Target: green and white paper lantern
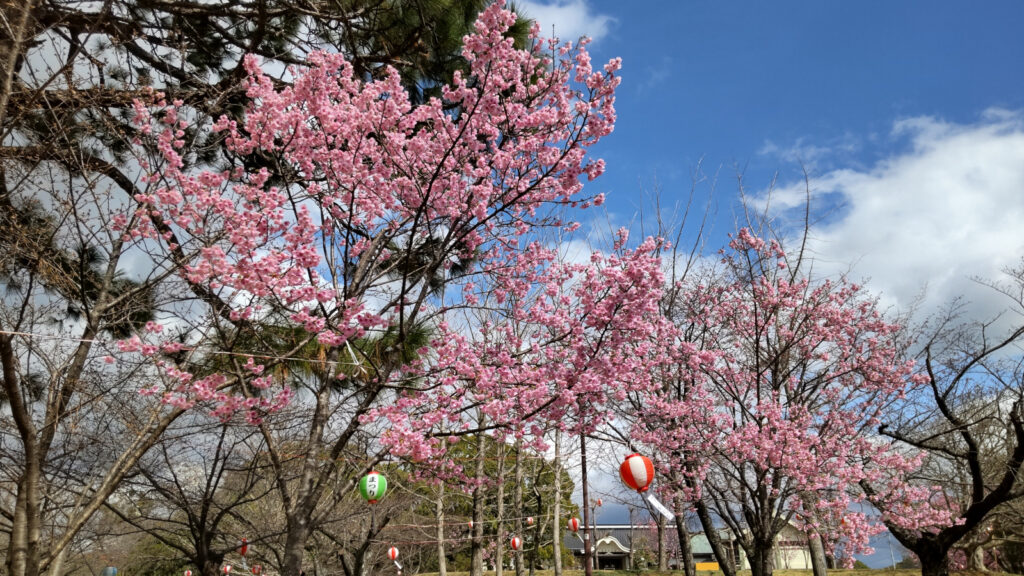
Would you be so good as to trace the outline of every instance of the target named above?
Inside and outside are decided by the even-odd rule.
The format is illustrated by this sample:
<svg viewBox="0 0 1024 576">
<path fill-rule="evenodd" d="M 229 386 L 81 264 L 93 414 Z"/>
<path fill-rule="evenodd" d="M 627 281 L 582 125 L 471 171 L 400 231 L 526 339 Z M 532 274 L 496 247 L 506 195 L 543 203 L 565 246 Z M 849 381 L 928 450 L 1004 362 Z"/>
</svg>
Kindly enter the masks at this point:
<svg viewBox="0 0 1024 576">
<path fill-rule="evenodd" d="M 370 504 L 374 504 L 385 495 L 387 487 L 387 480 L 383 475 L 376 471 L 372 471 L 362 477 L 359 483 L 359 491 L 363 498 L 367 500 Z"/>
</svg>

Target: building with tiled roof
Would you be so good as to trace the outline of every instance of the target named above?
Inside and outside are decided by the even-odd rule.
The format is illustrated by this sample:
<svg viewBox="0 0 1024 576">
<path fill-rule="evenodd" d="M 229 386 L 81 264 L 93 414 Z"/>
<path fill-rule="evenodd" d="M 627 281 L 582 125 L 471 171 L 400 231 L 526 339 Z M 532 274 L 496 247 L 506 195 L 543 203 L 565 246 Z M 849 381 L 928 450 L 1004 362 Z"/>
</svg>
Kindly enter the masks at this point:
<svg viewBox="0 0 1024 576">
<path fill-rule="evenodd" d="M 597 568 L 602 569 L 633 569 L 634 562 L 643 562 L 645 558 L 653 558 L 656 564 L 658 531 L 654 525 L 598 525 L 595 531 L 597 558 Z M 695 563 L 716 563 L 710 544 L 702 532 L 690 536 L 691 547 Z M 574 559 L 577 563 L 582 564 L 584 534 L 582 529 L 577 533 L 566 531 L 564 537 L 565 546 L 572 551 Z M 671 567 L 679 563 L 679 545 L 675 525 L 667 525 L 666 530 L 666 543 Z M 731 544 L 731 536 L 723 534 L 723 540 Z"/>
<path fill-rule="evenodd" d="M 644 568 L 643 563 L 657 564 L 658 538 L 656 525 L 596 525 L 595 531 L 597 568 L 626 570 Z M 774 554 L 776 568 L 795 569 L 811 569 L 809 550 L 806 545 L 806 536 L 791 526 L 787 526 L 780 535 Z M 690 544 L 695 564 L 706 564 L 698 569 L 717 570 L 718 564 L 706 535 L 702 533 L 690 534 Z M 675 524 L 665 527 L 665 537 L 670 569 L 680 566 L 680 548 Z M 563 537 L 564 544 L 572 553 L 575 562 L 582 567 L 584 533 L 582 529 L 577 533 L 566 530 Z M 720 536 L 737 567 L 741 569 L 750 569 L 744 553 L 730 533 L 724 529 Z"/>
</svg>

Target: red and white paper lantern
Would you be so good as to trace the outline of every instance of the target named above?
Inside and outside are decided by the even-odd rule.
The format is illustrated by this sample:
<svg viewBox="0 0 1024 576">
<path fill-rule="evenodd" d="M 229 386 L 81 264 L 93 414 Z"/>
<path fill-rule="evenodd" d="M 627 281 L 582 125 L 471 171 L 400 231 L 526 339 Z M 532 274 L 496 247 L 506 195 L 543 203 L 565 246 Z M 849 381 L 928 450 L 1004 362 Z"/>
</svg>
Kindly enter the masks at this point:
<svg viewBox="0 0 1024 576">
<path fill-rule="evenodd" d="M 529 517 L 527 517 L 526 520 L 527 525 L 531 526 L 534 525 L 535 521 L 533 517 L 531 516 Z"/>
<path fill-rule="evenodd" d="M 230 574 L 232 570 L 232 566 L 230 565 L 225 565 L 222 570 L 223 574 L 227 575 L 231 575 Z"/>
<path fill-rule="evenodd" d="M 641 494 L 648 492 L 646 499 L 663 517 L 670 520 L 676 516 L 656 498 L 653 492 L 648 490 L 654 479 L 654 467 L 650 459 L 635 453 L 628 456 L 620 466 L 620 477 L 624 484 Z"/>
<path fill-rule="evenodd" d="M 388 550 L 387 554 L 389 559 L 393 561 L 396 561 L 399 554 L 399 551 L 397 547 L 390 547 Z"/>
<path fill-rule="evenodd" d="M 580 520 L 574 517 L 569 519 L 567 525 L 568 525 L 568 529 L 574 533 L 577 533 L 580 527 Z"/>
<path fill-rule="evenodd" d="M 521 549 L 522 545 L 522 541 L 519 537 L 513 536 L 510 540 L 510 546 L 512 549 L 517 551 Z"/>
<path fill-rule="evenodd" d="M 240 543 L 239 550 L 239 554 L 244 557 L 248 551 L 248 543 L 246 538 L 242 538 Z"/>
<path fill-rule="evenodd" d="M 651 460 L 639 454 L 634 453 L 626 457 L 625 461 L 620 466 L 620 479 L 630 488 L 640 493 L 647 491 L 654 478 L 654 468 Z"/>
<path fill-rule="evenodd" d="M 252 572 L 253 576 L 259 576 L 263 573 L 263 569 L 262 565 L 257 564 L 252 567 Z"/>
<path fill-rule="evenodd" d="M 192 576 L 193 573 L 192 570 L 185 570 L 184 572 L 184 576 Z"/>
</svg>

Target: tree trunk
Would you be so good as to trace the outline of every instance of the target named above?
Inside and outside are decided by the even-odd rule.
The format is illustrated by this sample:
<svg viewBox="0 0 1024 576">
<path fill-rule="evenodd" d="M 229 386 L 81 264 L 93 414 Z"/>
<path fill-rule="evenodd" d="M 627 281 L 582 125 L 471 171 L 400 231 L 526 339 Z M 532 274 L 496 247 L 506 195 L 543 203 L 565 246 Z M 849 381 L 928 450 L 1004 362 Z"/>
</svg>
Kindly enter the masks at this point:
<svg viewBox="0 0 1024 576">
<path fill-rule="evenodd" d="M 373 526 L 371 530 L 367 534 L 366 538 L 360 546 L 354 548 L 351 553 L 352 561 L 351 565 L 352 567 L 351 571 L 354 576 L 365 576 L 367 568 L 367 553 L 370 547 L 373 543 L 376 536 L 380 531 L 379 527 Z M 295 574 L 301 574 L 301 571 Z"/>
<path fill-rule="evenodd" d="M 7 574 L 11 576 L 20 576 L 24 574 L 27 549 L 26 537 L 27 527 L 26 500 L 26 493 L 23 479 L 18 480 L 16 498 L 12 528 L 6 562 Z"/>
<path fill-rule="evenodd" d="M 42 462 L 46 456 L 40 445 L 39 438 L 28 401 L 22 397 L 21 380 L 16 368 L 18 364 L 10 336 L 0 336 L 0 363 L 3 373 L 2 385 L 7 397 L 8 409 L 17 428 L 23 451 L 24 469 L 18 479 L 15 516 L 12 520 L 12 533 L 9 544 L 8 563 L 11 568 L 7 576 L 38 576 L 40 556 L 39 544 L 41 515 L 40 505 L 41 475 Z"/>
<path fill-rule="evenodd" d="M 772 576 L 774 567 L 774 563 L 772 558 L 773 546 L 771 542 L 755 542 L 748 552 L 748 557 L 751 567 L 751 576 Z"/>
<path fill-rule="evenodd" d="M 198 562 L 202 576 L 220 576 L 220 572 L 223 560 L 223 556 L 206 555 L 206 557 Z"/>
<path fill-rule="evenodd" d="M 675 498 L 676 529 L 680 550 L 680 557 L 679 562 L 682 567 L 684 572 L 684 576 L 696 576 L 696 572 L 689 532 L 685 520 L 685 510 L 683 498 L 678 495 Z"/>
<path fill-rule="evenodd" d="M 64 569 L 64 565 L 67 554 L 67 548 L 65 547 L 58 552 L 53 558 L 48 569 L 49 576 L 62 576 Z"/>
<path fill-rule="evenodd" d="M 495 568 L 495 576 L 503 576 L 504 570 L 504 566 L 503 561 L 506 532 L 504 528 L 505 513 L 504 490 L 505 464 L 504 443 L 497 443 L 496 448 L 497 467 L 496 480 L 498 484 L 497 489 L 497 499 L 495 557 L 496 561 Z"/>
<path fill-rule="evenodd" d="M 593 567 L 591 550 L 592 542 L 592 537 L 590 523 L 590 515 L 589 492 L 587 477 L 587 469 L 586 452 L 585 435 L 580 433 L 581 480 L 582 488 L 584 536 L 583 540 L 584 556 L 584 570 L 585 576 L 592 576 Z"/>
<path fill-rule="evenodd" d="M 472 492 L 472 519 L 473 523 L 471 547 L 471 557 L 470 576 L 482 576 L 483 572 L 483 512 L 484 498 L 482 482 L 486 479 L 484 466 L 486 458 L 483 434 L 477 434 L 477 459 L 475 473 L 476 484 Z"/>
<path fill-rule="evenodd" d="M 7 30 L 12 32 L 11 36 L 0 42 L 0 90 L 0 128 L 5 125 L 7 117 L 7 110 L 18 71 L 18 62 L 27 51 L 28 41 L 32 34 L 30 21 L 34 6 L 34 0 L 27 0 L 21 4 L 20 13 L 14 14 L 10 8 L 18 3 L 6 3 L 3 12 Z M 0 135 L 5 141 L 8 134 L 7 128 L 0 130 Z"/>
<path fill-rule="evenodd" d="M 825 551 L 820 530 L 813 528 L 807 532 L 808 546 L 813 572 L 813 576 L 827 576 L 827 563 L 825 557 Z M 814 493 L 807 491 L 801 491 L 800 496 L 803 506 L 808 512 L 813 514 L 813 519 L 818 520 L 817 509 L 817 501 Z"/>
<path fill-rule="evenodd" d="M 981 571 L 989 571 L 984 562 L 984 555 L 985 557 L 984 548 L 980 545 L 975 545 L 965 550 L 968 561 L 968 567 L 970 570 Z"/>
<path fill-rule="evenodd" d="M 715 557 L 724 576 L 736 576 L 736 567 L 737 563 L 733 558 L 730 550 L 726 550 L 724 546 L 709 510 L 705 502 L 700 499 L 693 503 L 705 534 L 713 551 Z M 687 480 L 688 484 L 693 488 L 693 480 Z"/>
<path fill-rule="evenodd" d="M 281 575 L 296 576 L 302 572 L 302 568 L 305 544 L 310 534 L 309 526 L 304 513 L 300 518 L 289 513 L 284 551 L 282 559 Z M 353 570 L 354 576 L 361 576 L 362 572 L 361 567 L 357 566 Z"/>
<path fill-rule="evenodd" d="M 561 436 L 561 431 L 557 428 L 555 432 L 554 449 L 554 479 L 553 526 L 553 552 L 554 576 L 562 576 L 561 538 L 563 533 L 563 524 L 561 509 L 561 452 L 560 448 Z"/>
<path fill-rule="evenodd" d="M 445 541 L 444 537 L 445 533 L 444 526 L 445 526 L 444 505 L 445 484 L 442 482 L 439 487 L 439 491 L 435 509 L 436 531 L 438 562 L 438 576 L 447 576 L 446 555 Z"/>
<path fill-rule="evenodd" d="M 949 576 L 950 570 L 948 555 L 948 550 L 940 550 L 938 546 L 929 546 L 922 550 L 913 550 L 918 557 L 921 563 L 921 570 L 922 576 Z"/>
<path fill-rule="evenodd" d="M 656 524 L 657 525 L 658 543 L 658 569 L 663 572 L 668 570 L 668 560 L 666 536 L 667 534 L 665 517 L 658 513 Z"/>
<path fill-rule="evenodd" d="M 40 576 L 40 572 L 42 557 L 42 551 L 40 546 L 42 513 L 41 506 L 41 464 L 34 458 L 28 461 L 25 474 L 26 494 L 26 551 L 24 576 Z"/>
<path fill-rule="evenodd" d="M 827 564 L 824 547 L 819 532 L 813 530 L 807 534 L 809 551 L 813 572 L 813 576 L 827 576 Z"/>
<path fill-rule="evenodd" d="M 523 493 L 523 479 L 524 475 L 522 457 L 522 444 L 521 440 L 517 438 L 515 444 L 516 455 L 515 459 L 514 482 L 514 492 L 515 524 L 516 536 L 520 538 L 522 543 L 519 550 L 513 552 L 515 571 L 516 576 L 523 576 L 522 553 L 522 548 L 526 543 L 525 533 L 523 527 L 523 514 L 524 510 Z"/>
<path fill-rule="evenodd" d="M 534 543 L 529 558 L 529 576 L 535 576 L 535 567 L 537 563 L 542 533 L 542 528 L 543 524 L 542 520 L 543 516 L 542 511 L 542 498 L 536 482 L 533 486 L 533 490 L 536 497 L 536 502 L 535 521 L 533 539 Z M 539 479 L 539 471 L 537 476 Z"/>
</svg>

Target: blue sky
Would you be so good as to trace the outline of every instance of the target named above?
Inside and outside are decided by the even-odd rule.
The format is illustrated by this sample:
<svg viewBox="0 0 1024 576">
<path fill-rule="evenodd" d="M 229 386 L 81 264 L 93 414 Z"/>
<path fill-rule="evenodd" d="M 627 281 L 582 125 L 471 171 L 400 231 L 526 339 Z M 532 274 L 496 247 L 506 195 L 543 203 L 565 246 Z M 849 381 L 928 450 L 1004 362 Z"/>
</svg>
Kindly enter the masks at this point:
<svg viewBox="0 0 1024 576">
<path fill-rule="evenodd" d="M 772 204 L 781 223 L 803 199 L 802 165 L 810 171 L 813 206 L 820 217 L 810 234 L 818 270 L 829 275 L 847 271 L 882 296 L 883 305 L 904 309 L 923 291 L 931 308 L 962 294 L 977 305 L 976 315 L 992 314 L 1002 305 L 974 282 L 975 278 L 999 279 L 1002 270 L 1017 263 L 1024 254 L 1024 43 L 1018 24 L 1024 20 L 1024 4 L 1017 2 L 695 2 L 622 2 L 611 0 L 529 0 L 516 3 L 541 22 L 543 32 L 570 38 L 591 35 L 595 60 L 623 57 L 623 83 L 616 98 L 619 117 L 615 132 L 595 151 L 607 161 L 607 174 L 589 187 L 590 192 L 607 192 L 609 215 L 585 215 L 601 225 L 629 225 L 657 188 L 665 205 L 686 198 L 698 161 L 708 177 L 697 192 L 712 195 L 713 226 L 707 238 L 710 247 L 722 246 L 738 215 L 737 174 L 742 173 L 746 192 L 757 199 L 778 174 Z"/>
<path fill-rule="evenodd" d="M 714 218 L 708 241 L 713 248 L 724 244 L 737 214 L 737 173 L 742 171 L 746 193 L 761 199 L 777 173 L 772 212 L 782 223 L 803 198 L 801 163 L 811 174 L 812 205 L 821 215 L 810 232 L 817 273 L 848 273 L 880 295 L 883 305 L 902 310 L 923 293 L 925 310 L 962 295 L 971 303 L 970 314 L 987 318 L 1005 305 L 975 278 L 998 279 L 1002 269 L 1020 262 L 1024 250 L 1024 36 L 1020 32 L 1024 3 L 1005 1 L 711 2 L 624 2 L 613 0 L 531 0 L 518 3 L 550 33 L 552 23 L 561 38 L 591 35 L 594 60 L 623 57 L 623 82 L 617 97 L 619 120 L 615 131 L 596 151 L 607 161 L 608 172 L 588 189 L 607 194 L 608 221 L 628 226 L 657 186 L 664 204 L 686 199 L 698 161 L 709 178 L 697 190 L 712 195 Z M 888 565 L 889 553 L 882 537 L 871 565 Z M 611 506 L 602 515 L 602 521 L 622 522 L 626 513 Z M 615 478 L 597 480 L 599 490 L 617 491 Z M 604 215 L 587 216 L 606 226 Z"/>
<path fill-rule="evenodd" d="M 821 152 L 829 148 L 841 156 L 828 161 L 868 164 L 892 151 L 893 143 L 885 139 L 896 120 L 927 115 L 958 123 L 974 123 L 987 108 L 1018 110 L 1024 107 L 1024 42 L 1018 25 L 1024 18 L 1024 4 L 1009 2 L 962 3 L 940 2 L 633 2 L 578 0 L 554 4 L 562 8 L 556 33 L 573 36 L 583 31 L 597 38 L 592 50 L 597 61 L 620 55 L 624 59 L 623 84 L 617 100 L 620 119 L 615 134 L 601 150 L 609 164 L 608 174 L 599 184 L 620 200 L 638 193 L 638 179 L 648 182 L 657 177 L 666 192 L 689 187 L 689 169 L 702 157 L 706 166 L 746 167 L 749 186 L 764 186 L 774 170 L 791 168 L 777 155 L 766 153 L 771 144 L 782 151 L 801 146 Z M 545 16 L 539 1 L 525 3 L 527 12 Z"/>
</svg>

